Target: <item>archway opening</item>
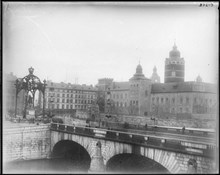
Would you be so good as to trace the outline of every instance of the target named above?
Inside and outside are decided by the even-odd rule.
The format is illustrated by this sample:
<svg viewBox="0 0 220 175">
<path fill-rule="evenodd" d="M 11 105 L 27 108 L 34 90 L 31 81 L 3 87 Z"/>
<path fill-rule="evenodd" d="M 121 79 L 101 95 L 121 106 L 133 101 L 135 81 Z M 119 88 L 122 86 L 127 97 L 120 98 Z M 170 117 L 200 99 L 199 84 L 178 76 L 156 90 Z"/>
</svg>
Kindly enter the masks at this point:
<svg viewBox="0 0 220 175">
<path fill-rule="evenodd" d="M 79 144 L 73 141 L 65 140 L 61 140 L 63 141 L 59 141 L 54 147 L 51 155 L 51 159 L 53 162 L 54 170 L 62 171 L 69 172 L 86 172 L 88 171 L 90 167 L 91 159 L 89 154 L 85 148 Z"/>
<path fill-rule="evenodd" d="M 167 169 L 157 162 L 146 157 L 140 155 L 132 154 L 124 153 L 126 154 L 120 154 L 116 155 L 109 159 L 106 165 L 106 168 L 107 172 L 116 173 L 114 172 L 123 173 L 154 173 L 165 174 L 169 174 L 169 172 Z"/>
</svg>

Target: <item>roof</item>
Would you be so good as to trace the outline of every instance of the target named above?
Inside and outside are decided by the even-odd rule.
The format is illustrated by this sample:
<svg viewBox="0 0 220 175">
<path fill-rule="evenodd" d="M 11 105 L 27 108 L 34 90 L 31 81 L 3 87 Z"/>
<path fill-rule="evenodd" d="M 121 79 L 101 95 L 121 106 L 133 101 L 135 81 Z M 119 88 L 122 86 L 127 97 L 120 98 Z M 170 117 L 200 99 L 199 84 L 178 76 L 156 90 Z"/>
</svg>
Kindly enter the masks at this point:
<svg viewBox="0 0 220 175">
<path fill-rule="evenodd" d="M 129 82 L 113 82 L 110 88 L 110 90 L 128 90 L 129 88 Z"/>
<path fill-rule="evenodd" d="M 217 89 L 215 85 L 210 83 L 196 82 L 175 82 L 173 83 L 160 83 L 152 84 L 152 93 L 170 93 L 187 92 L 204 92 L 213 93 L 217 93 Z"/>
<path fill-rule="evenodd" d="M 92 86 L 93 85 L 84 85 L 86 84 L 81 85 L 77 84 L 65 83 L 64 82 L 58 83 L 50 81 L 48 81 L 47 82 L 46 81 L 47 87 L 51 87 L 63 89 L 72 89 L 87 90 L 97 90 L 97 88 Z"/>
</svg>

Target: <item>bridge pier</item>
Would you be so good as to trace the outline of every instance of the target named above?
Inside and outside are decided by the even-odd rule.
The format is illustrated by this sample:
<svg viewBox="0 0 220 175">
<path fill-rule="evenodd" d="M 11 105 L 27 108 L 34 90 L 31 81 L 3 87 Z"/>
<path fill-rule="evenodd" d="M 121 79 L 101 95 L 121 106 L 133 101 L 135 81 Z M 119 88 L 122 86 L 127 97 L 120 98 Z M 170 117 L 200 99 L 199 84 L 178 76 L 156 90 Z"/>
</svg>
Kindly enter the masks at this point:
<svg viewBox="0 0 220 175">
<path fill-rule="evenodd" d="M 95 154 L 92 158 L 89 171 L 87 172 L 90 173 L 95 173 L 100 172 L 100 173 L 105 171 L 105 167 L 103 157 L 101 151 L 101 143 L 99 140 L 96 144 Z"/>
<path fill-rule="evenodd" d="M 192 174 L 196 174 L 197 172 L 197 163 L 195 159 L 190 159 L 188 162 L 188 168 L 187 173 Z"/>
</svg>

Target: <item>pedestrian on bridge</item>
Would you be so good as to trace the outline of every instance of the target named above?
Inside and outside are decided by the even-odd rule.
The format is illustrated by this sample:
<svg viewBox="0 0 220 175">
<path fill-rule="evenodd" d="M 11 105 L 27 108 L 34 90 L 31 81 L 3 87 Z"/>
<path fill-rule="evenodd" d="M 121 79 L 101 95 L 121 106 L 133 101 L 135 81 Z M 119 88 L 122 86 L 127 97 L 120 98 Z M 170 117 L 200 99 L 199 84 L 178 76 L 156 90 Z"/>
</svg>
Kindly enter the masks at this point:
<svg viewBox="0 0 220 175">
<path fill-rule="evenodd" d="M 185 126 L 183 126 L 182 131 L 183 135 L 184 134 L 185 128 Z"/>
</svg>

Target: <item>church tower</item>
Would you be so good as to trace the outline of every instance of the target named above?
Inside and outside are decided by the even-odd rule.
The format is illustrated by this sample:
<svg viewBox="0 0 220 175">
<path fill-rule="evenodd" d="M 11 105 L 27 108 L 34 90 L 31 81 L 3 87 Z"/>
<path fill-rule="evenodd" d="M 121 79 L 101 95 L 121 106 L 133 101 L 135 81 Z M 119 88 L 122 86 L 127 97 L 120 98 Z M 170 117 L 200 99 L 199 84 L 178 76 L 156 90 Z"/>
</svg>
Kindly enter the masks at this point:
<svg viewBox="0 0 220 175">
<path fill-rule="evenodd" d="M 172 49 L 169 53 L 169 58 L 166 58 L 165 63 L 165 72 L 164 81 L 165 83 L 174 82 L 184 82 L 185 70 L 185 63 L 184 58 L 181 58 L 180 55 L 180 51 L 177 50 L 177 47 L 175 43 L 174 42 L 173 51 Z"/>
<path fill-rule="evenodd" d="M 154 66 L 153 71 L 153 73 L 151 77 L 151 81 L 154 83 L 160 83 L 160 78 L 158 74 L 157 75 L 157 70 L 156 66 Z"/>
</svg>

